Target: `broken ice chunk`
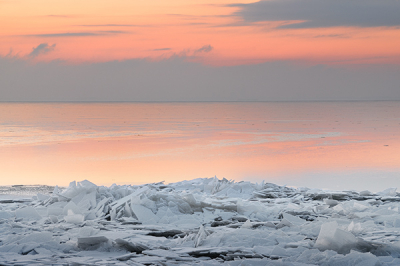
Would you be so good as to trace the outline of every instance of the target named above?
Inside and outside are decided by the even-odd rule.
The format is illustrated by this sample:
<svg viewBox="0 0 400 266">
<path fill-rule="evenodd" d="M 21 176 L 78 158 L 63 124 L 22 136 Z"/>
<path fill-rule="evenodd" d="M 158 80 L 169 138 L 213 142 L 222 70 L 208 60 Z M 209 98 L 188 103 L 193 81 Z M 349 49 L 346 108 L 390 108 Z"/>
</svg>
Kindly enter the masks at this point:
<svg viewBox="0 0 400 266">
<path fill-rule="evenodd" d="M 392 197 L 396 196 L 396 192 L 397 188 L 389 188 L 387 189 L 382 191 L 378 193 L 376 194 L 380 196 Z"/>
<path fill-rule="evenodd" d="M 141 205 L 136 204 L 132 204 L 131 207 L 132 211 L 134 214 L 138 219 L 140 221 L 144 224 L 153 224 L 158 222 L 159 218 L 159 217 L 154 214 L 151 210 Z"/>
<path fill-rule="evenodd" d="M 87 180 L 83 180 L 83 181 L 78 182 L 78 186 L 81 188 L 83 188 L 86 192 L 91 193 L 89 192 L 93 192 L 98 188 L 96 187 L 98 186 L 93 183 Z"/>
<path fill-rule="evenodd" d="M 132 217 L 133 215 L 133 213 L 128 203 L 125 203 L 124 208 L 124 216 L 127 217 Z"/>
<path fill-rule="evenodd" d="M 18 218 L 22 218 L 26 220 L 38 220 L 42 218 L 36 210 L 32 207 L 24 207 L 26 208 L 17 209 L 16 212 L 16 217 Z"/>
<path fill-rule="evenodd" d="M 9 212 L 1 211 L 0 212 L 0 219 L 8 219 L 12 217 L 12 216 Z"/>
<path fill-rule="evenodd" d="M 352 248 L 355 248 L 358 242 L 357 238 L 351 233 L 340 229 L 338 229 L 338 225 L 336 221 L 332 222 L 326 223 L 322 225 L 316 242 L 314 246 L 315 247 L 321 250 L 334 250 L 338 252 L 344 254 L 349 253 Z"/>
<path fill-rule="evenodd" d="M 348 231 L 354 233 L 354 234 L 358 234 L 362 232 L 362 228 L 360 223 L 354 223 L 354 221 L 352 221 L 349 225 L 348 227 Z"/>
<path fill-rule="evenodd" d="M 78 238 L 78 247 L 84 249 L 92 249 L 97 247 L 101 244 L 107 242 L 108 240 L 106 237 L 102 236 L 94 236 L 90 237 L 86 237 Z"/>
<path fill-rule="evenodd" d="M 200 246 L 203 242 L 204 240 L 209 234 L 205 229 L 203 225 L 201 225 L 197 234 L 195 237 L 194 242 L 194 247 L 196 247 Z"/>
<path fill-rule="evenodd" d="M 78 206 L 72 201 L 69 202 L 65 205 L 63 209 L 63 213 L 64 215 L 68 215 L 69 211 L 72 211 L 73 214 L 82 214 L 82 212 Z"/>
<path fill-rule="evenodd" d="M 138 243 L 137 244 L 129 242 L 125 240 L 119 238 L 115 240 L 115 243 L 119 246 L 127 250 L 128 251 L 133 252 L 140 253 L 145 250 L 149 249 L 148 247 L 142 244 Z"/>
<path fill-rule="evenodd" d="M 248 229 L 252 228 L 253 225 L 250 220 L 248 220 L 240 227 L 243 228 L 248 228 Z"/>
<path fill-rule="evenodd" d="M 153 250 L 149 250 L 143 251 L 144 254 L 152 256 L 164 257 L 168 259 L 173 259 L 180 258 L 180 256 L 174 252 L 166 250 L 160 249 L 155 249 Z"/>
<path fill-rule="evenodd" d="M 271 252 L 271 256 L 284 257 L 288 256 L 288 252 L 284 248 L 277 246 L 275 246 Z"/>
<path fill-rule="evenodd" d="M 337 205 L 338 203 L 339 205 L 339 201 L 331 199 L 329 199 L 325 198 L 324 200 L 323 198 L 324 203 L 330 207 L 333 207 Z"/>
<path fill-rule="evenodd" d="M 169 237 L 173 237 L 177 235 L 181 235 L 184 234 L 183 231 L 177 230 L 168 230 L 166 231 L 156 231 L 148 233 L 147 235 L 149 235 L 157 237 L 164 237 L 168 238 Z"/>
<path fill-rule="evenodd" d="M 171 224 L 176 225 L 178 228 L 187 229 L 193 228 L 201 225 L 201 222 L 197 219 L 191 215 L 177 215 L 175 221 L 171 221 Z"/>
<path fill-rule="evenodd" d="M 79 236 L 86 237 L 95 235 L 100 232 L 100 229 L 96 229 L 92 227 L 88 226 L 86 226 L 82 227 L 79 231 Z"/>
<path fill-rule="evenodd" d="M 36 243 L 41 243 L 48 242 L 52 240 L 52 233 L 48 232 L 42 232 L 38 233 L 33 233 L 19 240 L 18 242 L 22 244 L 33 242 Z"/>
<path fill-rule="evenodd" d="M 355 202 L 354 201 L 352 211 L 361 212 L 362 212 L 368 209 L 369 207 L 361 203 Z"/>
<path fill-rule="evenodd" d="M 84 219 L 85 220 L 92 220 L 96 219 L 96 215 L 94 211 L 90 211 L 86 213 L 85 212 Z"/>
<path fill-rule="evenodd" d="M 63 213 L 63 209 L 64 208 L 58 207 L 49 206 L 47 209 L 47 215 L 49 216 L 51 215 L 55 216 L 62 215 Z"/>
<path fill-rule="evenodd" d="M 367 190 L 363 191 L 362 191 L 358 194 L 361 196 L 371 196 L 375 195 L 371 192 Z"/>
<path fill-rule="evenodd" d="M 298 217 L 287 213 L 284 213 L 282 214 L 283 218 L 279 224 L 278 225 L 278 229 L 279 227 L 288 226 L 300 226 L 306 223 L 306 221 Z"/>
<path fill-rule="evenodd" d="M 67 189 L 64 190 L 61 194 L 61 196 L 65 197 L 70 199 L 77 195 L 79 192 L 76 187 L 76 181 L 71 181 Z"/>
<path fill-rule="evenodd" d="M 37 193 L 37 199 L 40 201 L 45 201 L 51 197 L 49 195 L 45 195 L 40 193 Z"/>
<path fill-rule="evenodd" d="M 54 215 L 49 215 L 50 221 L 53 223 L 57 223 L 58 222 L 58 218 Z"/>
<path fill-rule="evenodd" d="M 81 214 L 75 214 L 70 210 L 68 210 L 68 215 L 66 216 L 64 216 L 64 220 L 68 223 L 78 224 L 83 222 L 84 220 L 84 216 Z"/>
<path fill-rule="evenodd" d="M 75 202 L 80 209 L 85 210 L 89 210 L 96 207 L 96 193 L 97 192 L 93 191 L 89 193 L 84 195 L 79 202 Z"/>
<path fill-rule="evenodd" d="M 231 224 L 232 222 L 225 220 L 221 220 L 223 221 L 215 221 L 211 223 L 211 227 L 225 226 Z"/>
<path fill-rule="evenodd" d="M 393 226 L 397 228 L 399 228 L 400 226 L 400 218 L 399 220 L 398 218 L 393 221 Z"/>
</svg>

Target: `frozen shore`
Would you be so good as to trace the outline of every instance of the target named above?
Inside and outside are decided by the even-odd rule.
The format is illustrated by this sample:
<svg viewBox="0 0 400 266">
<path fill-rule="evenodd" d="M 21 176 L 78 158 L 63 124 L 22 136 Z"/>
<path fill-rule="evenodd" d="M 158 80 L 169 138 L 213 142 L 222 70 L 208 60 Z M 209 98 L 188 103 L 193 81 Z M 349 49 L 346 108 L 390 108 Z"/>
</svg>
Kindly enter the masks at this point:
<svg viewBox="0 0 400 266">
<path fill-rule="evenodd" d="M 138 186 L 116 185 L 109 187 L 97 186 L 89 181 L 73 182 L 66 188 L 34 187 L 35 196 L 29 196 L 27 186 L 14 187 L 15 192 L 7 195 L 4 188 L 0 197 L 0 265 L 221 265 L 357 265 L 361 266 L 386 265 L 400 265 L 400 195 L 393 187 L 379 193 L 347 191 L 331 191 L 303 188 L 296 189 L 267 183 L 236 182 L 214 178 L 205 178 L 169 184 L 157 183 Z M 18 196 L 18 191 L 26 191 Z"/>
</svg>

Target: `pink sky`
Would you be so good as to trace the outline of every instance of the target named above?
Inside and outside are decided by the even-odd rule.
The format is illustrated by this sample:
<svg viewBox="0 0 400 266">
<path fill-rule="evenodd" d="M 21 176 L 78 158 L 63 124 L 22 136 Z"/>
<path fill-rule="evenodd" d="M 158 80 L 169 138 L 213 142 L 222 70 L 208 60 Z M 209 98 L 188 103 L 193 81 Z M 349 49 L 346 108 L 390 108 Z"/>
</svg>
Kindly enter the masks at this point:
<svg viewBox="0 0 400 266">
<path fill-rule="evenodd" d="M 0 1 L 0 48 L 0 55 L 17 55 L 26 59 L 37 61 L 48 61 L 60 59 L 71 63 L 98 62 L 144 58 L 156 61 L 174 56 L 187 56 L 187 60 L 212 65 L 221 66 L 249 64 L 280 60 L 291 60 L 311 63 L 336 64 L 400 64 L 400 30 L 398 25 L 382 25 L 381 21 L 387 14 L 378 14 L 377 24 L 371 24 L 364 25 L 362 18 L 342 24 L 334 20 L 336 14 L 332 14 L 331 24 L 326 25 L 318 20 L 314 23 L 321 23 L 321 27 L 279 28 L 302 20 L 287 20 L 286 12 L 282 12 L 282 20 L 278 17 L 271 18 L 262 12 L 263 19 L 255 19 L 256 14 L 251 5 L 231 6 L 236 3 L 249 4 L 253 1 L 208 0 L 183 1 L 179 0 L 165 1 L 158 0 L 146 1 L 130 1 L 124 0 L 104 1 L 39 0 L 41 1 L 22 0 L 20 1 Z M 282 5 L 281 10 L 290 10 L 290 1 L 286 0 L 280 1 L 274 0 Z M 398 3 L 393 1 L 393 9 L 398 8 Z M 326 5 L 328 16 L 332 7 Z M 309 14 L 297 14 L 297 16 L 310 16 Z M 313 5 L 313 1 L 308 1 L 308 5 Z M 350 12 L 349 16 L 358 17 Z M 359 0 L 354 3 L 364 4 Z"/>
</svg>

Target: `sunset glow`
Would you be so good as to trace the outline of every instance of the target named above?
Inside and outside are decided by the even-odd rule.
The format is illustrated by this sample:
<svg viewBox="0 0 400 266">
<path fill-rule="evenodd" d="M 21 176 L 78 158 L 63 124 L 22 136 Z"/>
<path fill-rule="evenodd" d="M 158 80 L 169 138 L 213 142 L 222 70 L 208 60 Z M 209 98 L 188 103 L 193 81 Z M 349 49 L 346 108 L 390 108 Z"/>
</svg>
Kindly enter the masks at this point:
<svg viewBox="0 0 400 266">
<path fill-rule="evenodd" d="M 400 163 L 398 154 L 400 127 L 395 117 L 399 107 L 395 104 L 388 114 L 382 108 L 392 104 L 375 104 L 372 110 L 364 110 L 363 104 L 347 103 L 292 103 L 284 104 L 264 103 L 220 104 L 205 103 L 199 104 L 99 104 L 2 104 L 0 118 L 4 125 L 0 134 L 0 159 L 2 167 L 3 184 L 37 184 L 66 185 L 72 179 L 77 180 L 88 179 L 98 184 L 107 185 L 114 183 L 133 183 L 138 184 L 163 181 L 170 182 L 207 176 L 215 176 L 238 180 L 251 180 L 259 182 L 264 179 L 281 184 L 294 177 L 293 183 L 302 181 L 313 173 L 319 173 L 323 177 L 326 173 L 376 171 L 398 171 Z M 14 121 L 14 126 L 7 126 L 8 121 Z M 344 115 L 353 109 L 354 114 Z M 325 110 L 321 112 L 321 106 L 325 106 Z"/>
<path fill-rule="evenodd" d="M 59 0 L 0 0 L 0 265 L 228 265 L 399 265 L 400 181 L 400 0 Z"/>
<path fill-rule="evenodd" d="M 400 64 L 400 30 L 396 27 L 377 27 L 360 28 L 352 25 L 308 28 L 280 28 L 297 21 L 246 21 L 239 14 L 244 7 L 232 5 L 238 3 L 226 0 L 212 1 L 206 0 L 188 1 L 98 1 L 94 3 L 86 1 L 55 1 L 46 0 L 38 1 L 26 0 L 22 1 L 0 1 L 0 25 L 6 25 L 0 28 L 0 54 L 5 55 L 25 57 L 35 61 L 63 60 L 69 63 L 98 62 L 143 58 L 159 60 L 175 56 L 186 56 L 188 60 L 216 66 L 248 64 L 279 60 L 294 60 L 312 63 L 340 64 L 381 63 Z M 47 48 L 36 54 L 31 54 L 41 43 L 48 44 Z M 241 1 L 241 4 L 250 4 L 252 1 Z"/>
<path fill-rule="evenodd" d="M 265 0 L 257 1 L 207 0 L 139 1 L 117 0 L 82 1 L 24 0 L 0 2 L 0 46 L 0 102 L 188 102 L 265 101 L 400 101 L 400 19 L 398 13 L 400 2 L 388 0 L 328 0 Z M 360 116 L 349 125 L 330 116 L 338 111 L 330 105 L 322 105 L 313 112 L 300 115 L 305 121 L 329 106 L 331 110 L 316 122 L 304 123 L 296 122 L 294 128 L 288 127 L 291 123 L 269 121 L 269 107 L 255 105 L 240 112 L 222 104 L 231 118 L 236 119 L 232 125 L 216 112 L 183 105 L 160 112 L 164 107 L 151 104 L 145 108 L 140 104 L 136 106 L 70 105 L 51 106 L 5 104 L 4 113 L 0 113 L 0 154 L 2 172 L 9 177 L 9 184 L 24 183 L 28 174 L 30 182 L 61 184 L 54 177 L 64 180 L 92 178 L 103 184 L 113 182 L 110 176 L 118 177 L 115 182 L 140 182 L 165 178 L 169 182 L 202 176 L 224 176 L 239 180 L 246 178 L 258 179 L 267 177 L 273 179 L 322 171 L 328 173 L 365 169 L 373 162 L 374 169 L 397 170 L 400 162 L 396 153 L 399 149 L 397 116 L 388 122 L 392 127 L 386 127 L 387 118 L 384 113 L 374 120 Z M 254 125 L 244 122 L 243 113 L 253 118 L 253 111 L 259 118 Z M 24 167 L 19 167 L 15 157 L 24 162 Z M 183 113 L 182 124 L 176 123 Z M 147 111 L 136 116 L 136 110 Z M 56 113 L 48 114 L 47 106 Z M 228 126 L 220 130 L 219 125 Z M 371 129 L 378 127 L 380 132 Z"/>
</svg>

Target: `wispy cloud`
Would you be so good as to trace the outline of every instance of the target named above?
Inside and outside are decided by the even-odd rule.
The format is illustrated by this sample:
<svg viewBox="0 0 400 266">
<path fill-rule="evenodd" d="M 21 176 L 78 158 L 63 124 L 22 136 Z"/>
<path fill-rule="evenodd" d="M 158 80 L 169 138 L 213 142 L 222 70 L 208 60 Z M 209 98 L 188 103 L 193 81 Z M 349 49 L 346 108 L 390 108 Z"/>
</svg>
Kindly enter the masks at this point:
<svg viewBox="0 0 400 266">
<path fill-rule="evenodd" d="M 42 54 L 46 54 L 54 50 L 57 44 L 49 45 L 46 43 L 41 43 L 36 47 L 32 48 L 32 51 L 28 56 L 32 58 L 36 57 Z"/>
<path fill-rule="evenodd" d="M 68 32 L 64 33 L 56 33 L 42 34 L 38 34 L 26 35 L 24 36 L 31 37 L 41 37 L 45 38 L 52 37 L 79 37 L 90 36 L 94 36 L 99 35 L 98 33 L 88 32 Z"/>
<path fill-rule="evenodd" d="M 78 25 L 76 26 L 87 27 L 148 27 L 151 25 L 147 25 L 129 24 L 81 24 L 83 25 Z"/>
<path fill-rule="evenodd" d="M 120 34 L 129 33 L 125 31 L 98 31 L 96 32 L 71 32 L 57 33 L 41 34 L 23 35 L 26 37 L 40 37 L 44 38 L 59 37 L 78 37 L 97 36 L 113 34 Z"/>
<path fill-rule="evenodd" d="M 200 48 L 194 51 L 196 53 L 207 53 L 212 51 L 213 49 L 214 48 L 210 45 L 205 45 Z"/>
<path fill-rule="evenodd" d="M 46 17 L 57 18 L 70 18 L 75 17 L 77 16 L 71 15 L 46 15 Z"/>
<path fill-rule="evenodd" d="M 97 32 L 100 34 L 98 35 L 105 34 L 125 34 L 130 32 L 124 31 L 109 30 L 107 31 L 101 31 Z"/>
<path fill-rule="evenodd" d="M 349 35 L 341 34 L 324 34 L 320 35 L 316 35 L 312 37 L 315 38 L 337 38 L 335 39 L 340 38 L 349 38 Z"/>
<path fill-rule="evenodd" d="M 384 26 L 391 27 L 400 25 L 400 17 L 399 13 L 400 7 L 400 1 L 388 0 L 293 0 L 269 0 L 246 4 L 234 4 L 228 6 L 240 7 L 240 10 L 233 15 L 243 17 L 244 22 L 275 21 L 289 21 L 277 28 L 313 28 L 347 26 L 362 27 L 380 27 Z"/>
<path fill-rule="evenodd" d="M 156 49 L 151 50 L 153 51 L 168 51 L 172 49 L 170 48 L 158 48 Z"/>
</svg>

